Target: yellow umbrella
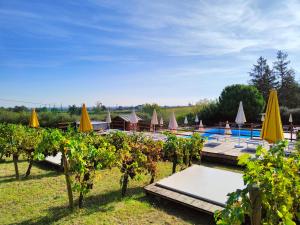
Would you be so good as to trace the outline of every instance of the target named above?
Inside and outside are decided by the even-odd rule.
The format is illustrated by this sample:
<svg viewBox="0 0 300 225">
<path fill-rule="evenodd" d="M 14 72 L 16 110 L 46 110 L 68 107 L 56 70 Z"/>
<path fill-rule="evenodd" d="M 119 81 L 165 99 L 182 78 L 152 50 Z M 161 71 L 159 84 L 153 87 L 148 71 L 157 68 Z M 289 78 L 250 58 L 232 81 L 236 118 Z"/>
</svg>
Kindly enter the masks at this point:
<svg viewBox="0 0 300 225">
<path fill-rule="evenodd" d="M 39 123 L 36 111 L 34 110 L 36 109 L 32 109 L 32 111 L 29 124 L 30 127 L 38 128 L 39 127 Z"/>
<path fill-rule="evenodd" d="M 80 123 L 79 127 L 79 131 L 83 132 L 87 132 L 93 130 L 93 127 L 90 121 L 90 120 L 85 104 L 83 104 L 82 109 Z"/>
<path fill-rule="evenodd" d="M 280 115 L 279 102 L 278 104 L 277 91 L 275 90 L 271 90 L 270 93 L 267 106 L 266 113 L 261 133 L 261 138 L 269 142 L 270 143 L 276 143 L 276 142 L 284 139 L 283 132 L 282 124 Z"/>
</svg>

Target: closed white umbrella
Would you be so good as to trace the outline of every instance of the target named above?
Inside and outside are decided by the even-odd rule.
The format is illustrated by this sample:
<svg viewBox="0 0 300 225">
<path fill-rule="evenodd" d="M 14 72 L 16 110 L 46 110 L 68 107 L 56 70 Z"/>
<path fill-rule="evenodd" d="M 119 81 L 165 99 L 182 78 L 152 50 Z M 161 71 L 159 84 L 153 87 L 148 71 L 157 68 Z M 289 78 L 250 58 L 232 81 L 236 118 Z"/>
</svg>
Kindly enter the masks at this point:
<svg viewBox="0 0 300 225">
<path fill-rule="evenodd" d="M 201 119 L 200 121 L 199 128 L 200 129 L 198 130 L 203 132 L 204 131 L 204 127 Z"/>
<path fill-rule="evenodd" d="M 199 121 L 198 116 L 196 113 L 195 120 L 196 125 Z"/>
<path fill-rule="evenodd" d="M 171 114 L 169 122 L 169 124 L 168 128 L 171 130 L 175 130 L 179 127 L 178 126 L 175 115 L 174 110 Z"/>
<path fill-rule="evenodd" d="M 187 125 L 188 124 L 188 120 L 186 116 L 185 115 L 184 124 Z"/>
<path fill-rule="evenodd" d="M 154 109 L 151 121 L 151 125 L 153 125 L 153 130 L 155 133 L 155 125 L 158 125 L 158 120 L 156 110 Z"/>
<path fill-rule="evenodd" d="M 264 122 L 265 118 L 264 114 L 262 114 L 261 118 L 261 122 Z"/>
<path fill-rule="evenodd" d="M 290 114 L 289 118 L 290 128 L 290 132 L 291 130 L 290 135 L 291 137 L 290 138 L 291 142 L 293 138 L 293 123 L 292 125 L 293 121 L 292 114 Z"/>
<path fill-rule="evenodd" d="M 290 113 L 289 118 L 289 122 L 292 123 L 293 123 L 292 113 L 291 115 Z"/>
<path fill-rule="evenodd" d="M 112 122 L 111 117 L 109 109 L 106 117 L 106 121 L 108 124 L 109 130 L 110 128 L 110 123 Z"/>
<path fill-rule="evenodd" d="M 163 121 L 163 117 L 161 117 L 160 122 L 160 126 L 163 126 L 164 122 Z"/>
<path fill-rule="evenodd" d="M 228 121 L 226 121 L 225 129 L 224 133 L 226 134 L 224 135 L 231 135 L 232 134 L 230 126 Z"/>
<path fill-rule="evenodd" d="M 240 131 L 241 127 L 246 121 L 245 113 L 244 113 L 242 101 L 240 101 L 237 115 L 235 121 L 237 124 L 239 128 L 239 142 L 235 147 L 240 148 L 244 147 L 240 144 Z"/>
<path fill-rule="evenodd" d="M 134 130 L 135 130 L 135 126 L 138 122 L 138 118 L 135 112 L 135 111 L 134 109 L 130 115 L 129 119 L 130 123 L 134 126 Z"/>
</svg>

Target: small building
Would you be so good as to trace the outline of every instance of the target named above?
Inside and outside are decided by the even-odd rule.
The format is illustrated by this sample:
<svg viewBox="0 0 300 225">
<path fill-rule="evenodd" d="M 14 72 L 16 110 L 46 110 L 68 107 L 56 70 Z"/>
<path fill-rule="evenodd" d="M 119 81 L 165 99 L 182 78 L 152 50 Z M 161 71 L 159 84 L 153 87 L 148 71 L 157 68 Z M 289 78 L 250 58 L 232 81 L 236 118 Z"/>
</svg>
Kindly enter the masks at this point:
<svg viewBox="0 0 300 225">
<path fill-rule="evenodd" d="M 119 129 L 129 131 L 130 129 L 130 114 L 121 114 L 117 116 L 113 118 L 112 117 L 111 128 L 114 129 Z M 140 130 L 140 122 L 141 122 L 144 120 L 138 116 L 138 121 L 139 121 L 136 128 L 138 130 Z"/>
</svg>

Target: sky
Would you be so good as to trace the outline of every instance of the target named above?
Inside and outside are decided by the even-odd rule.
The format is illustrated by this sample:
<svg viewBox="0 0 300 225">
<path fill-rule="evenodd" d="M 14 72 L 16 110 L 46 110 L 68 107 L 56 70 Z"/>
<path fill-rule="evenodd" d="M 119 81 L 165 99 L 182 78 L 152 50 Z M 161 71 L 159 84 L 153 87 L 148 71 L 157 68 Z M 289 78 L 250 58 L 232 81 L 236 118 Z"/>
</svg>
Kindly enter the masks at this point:
<svg viewBox="0 0 300 225">
<path fill-rule="evenodd" d="M 216 99 L 226 85 L 248 82 L 250 78 L 248 73 L 259 56 L 266 57 L 271 66 L 279 49 L 288 52 L 291 65 L 296 71 L 296 79 L 300 80 L 300 0 L 275 0 L 271 1 L 255 0 L 185 0 L 58 0 L 0 0 L 0 106 L 26 105 L 31 106 L 80 104 L 84 102 L 91 107 L 98 101 L 108 106 L 125 105 L 129 106 L 146 103 L 157 103 L 163 105 L 185 105 L 204 99 Z M 27 104 L 11 100 L 32 102 Z"/>
</svg>

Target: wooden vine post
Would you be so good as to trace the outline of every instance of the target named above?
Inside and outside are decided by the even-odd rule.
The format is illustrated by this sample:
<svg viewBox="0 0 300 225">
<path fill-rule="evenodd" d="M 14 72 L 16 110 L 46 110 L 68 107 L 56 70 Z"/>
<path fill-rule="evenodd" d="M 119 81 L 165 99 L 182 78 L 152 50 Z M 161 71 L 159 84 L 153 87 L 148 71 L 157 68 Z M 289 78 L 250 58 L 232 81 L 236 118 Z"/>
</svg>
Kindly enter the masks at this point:
<svg viewBox="0 0 300 225">
<path fill-rule="evenodd" d="M 259 189 L 260 188 L 256 185 L 251 185 L 249 189 L 249 193 L 251 206 L 251 213 L 250 217 L 251 221 L 251 225 L 261 225 L 261 218 L 262 204 L 261 195 Z"/>
<path fill-rule="evenodd" d="M 17 154 L 13 154 L 13 159 L 15 171 L 15 175 L 17 180 L 19 180 L 19 176 L 18 161 L 18 155 Z"/>
<path fill-rule="evenodd" d="M 65 150 L 63 150 L 62 153 L 63 165 L 66 182 L 68 195 L 69 203 L 70 210 L 71 209 L 73 209 L 74 205 L 73 200 L 73 196 L 71 184 L 71 181 L 69 173 L 69 166 L 68 161 L 66 157 Z"/>
</svg>

